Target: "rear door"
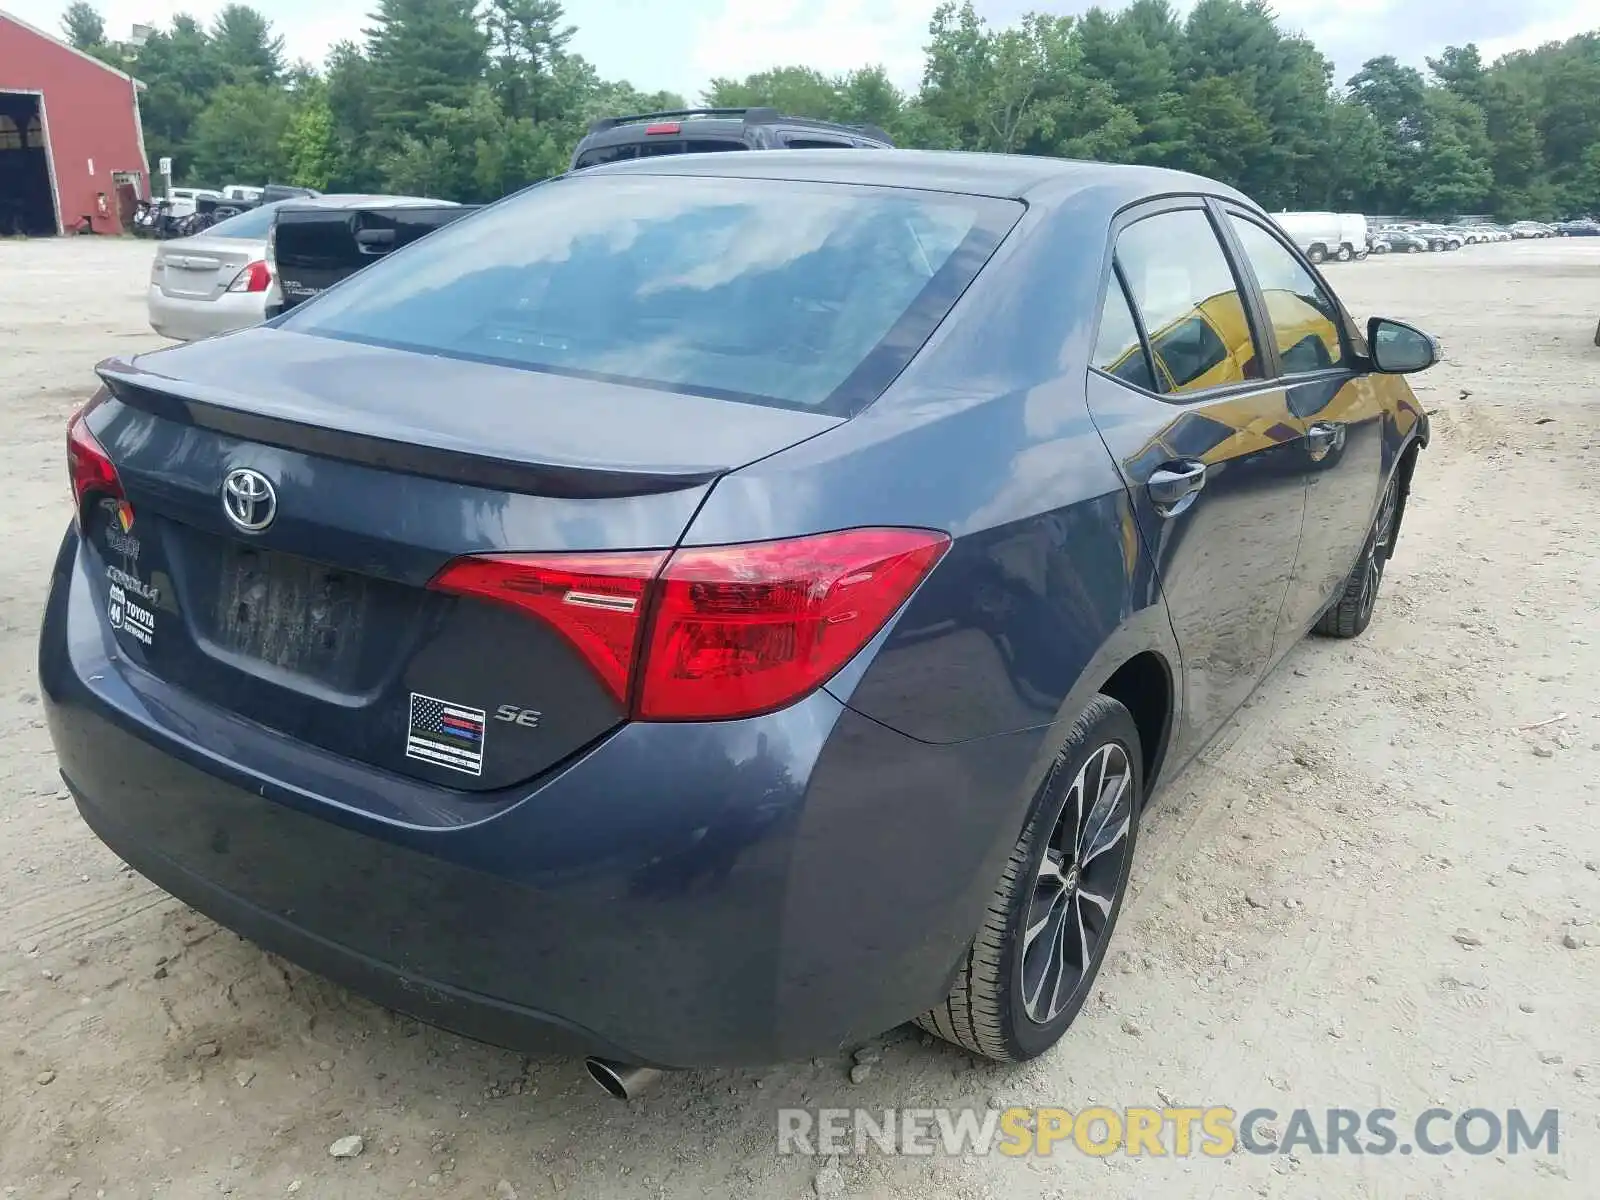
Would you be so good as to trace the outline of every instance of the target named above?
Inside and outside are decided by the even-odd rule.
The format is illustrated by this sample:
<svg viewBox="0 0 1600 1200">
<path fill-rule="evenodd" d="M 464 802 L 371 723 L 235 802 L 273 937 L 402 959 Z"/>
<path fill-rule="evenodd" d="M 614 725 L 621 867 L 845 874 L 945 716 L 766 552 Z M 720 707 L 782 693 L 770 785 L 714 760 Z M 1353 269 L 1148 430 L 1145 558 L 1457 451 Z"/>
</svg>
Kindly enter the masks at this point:
<svg viewBox="0 0 1600 1200">
<path fill-rule="evenodd" d="M 1222 206 L 1224 227 L 1236 245 L 1243 269 L 1258 285 L 1289 408 L 1296 419 L 1306 423 L 1307 514 L 1296 566 L 1283 608 L 1278 637 L 1280 651 L 1302 636 L 1343 583 L 1363 546 L 1386 474 L 1382 380 L 1361 369 L 1364 346 L 1357 346 L 1344 313 L 1325 284 L 1288 244 L 1254 214 L 1231 206 Z"/>
<path fill-rule="evenodd" d="M 1184 713 L 1174 741 L 1180 758 L 1195 749 L 1242 703 L 1273 662 L 1275 630 L 1298 549 L 1305 509 L 1305 425 L 1289 409 L 1286 390 L 1270 376 L 1248 298 L 1233 270 L 1203 199 L 1163 201 L 1125 215 L 1115 229 L 1113 268 L 1107 277 L 1088 393 L 1092 414 L 1132 493 L 1141 534 L 1155 561 L 1183 659 Z"/>
</svg>

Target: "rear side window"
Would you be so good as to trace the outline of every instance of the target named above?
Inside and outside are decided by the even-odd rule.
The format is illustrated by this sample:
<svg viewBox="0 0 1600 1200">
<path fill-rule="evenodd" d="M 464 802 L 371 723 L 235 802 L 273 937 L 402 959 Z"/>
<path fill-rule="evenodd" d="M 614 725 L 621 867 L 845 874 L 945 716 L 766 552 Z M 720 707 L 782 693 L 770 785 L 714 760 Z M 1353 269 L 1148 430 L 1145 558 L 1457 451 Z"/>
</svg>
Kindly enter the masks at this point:
<svg viewBox="0 0 1600 1200">
<path fill-rule="evenodd" d="M 668 137 L 590 149 L 579 155 L 574 164 L 574 169 L 580 169 L 604 163 L 665 155 L 747 150 L 744 141 L 733 138 L 688 138 Z"/>
<path fill-rule="evenodd" d="M 1256 223 L 1229 214 L 1230 221 L 1261 288 L 1285 375 L 1338 367 L 1346 360 L 1339 331 L 1340 319 L 1332 299 L 1303 266 L 1277 239 Z"/>
<path fill-rule="evenodd" d="M 1130 225 L 1118 236 L 1116 256 L 1144 324 L 1164 391 L 1181 393 L 1239 383 L 1259 376 L 1259 363 L 1247 316 L 1236 282 L 1215 232 L 1203 210 L 1193 209 L 1161 213 Z"/>
<path fill-rule="evenodd" d="M 527 190 L 399 250 L 291 314 L 284 327 L 306 333 L 536 370 L 844 414 L 870 401 L 903 369 L 1019 217 L 1023 207 L 1013 201 L 896 189 L 723 178 L 579 174 Z"/>
<path fill-rule="evenodd" d="M 1120 282 L 1114 274 L 1109 282 L 1101 314 L 1100 329 L 1093 357 L 1094 365 L 1106 373 L 1148 391 L 1158 391 L 1146 353 Z"/>
</svg>

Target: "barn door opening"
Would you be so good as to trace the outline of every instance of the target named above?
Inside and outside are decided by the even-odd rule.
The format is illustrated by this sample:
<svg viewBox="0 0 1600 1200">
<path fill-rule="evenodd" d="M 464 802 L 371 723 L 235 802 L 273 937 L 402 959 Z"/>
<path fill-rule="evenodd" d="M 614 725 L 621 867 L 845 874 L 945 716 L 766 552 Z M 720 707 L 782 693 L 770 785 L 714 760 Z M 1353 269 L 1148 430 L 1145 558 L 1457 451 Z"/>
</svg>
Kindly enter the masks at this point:
<svg viewBox="0 0 1600 1200">
<path fill-rule="evenodd" d="M 0 92 L 0 236 L 53 236 L 58 232 L 48 153 L 39 95 L 26 93 Z"/>
</svg>

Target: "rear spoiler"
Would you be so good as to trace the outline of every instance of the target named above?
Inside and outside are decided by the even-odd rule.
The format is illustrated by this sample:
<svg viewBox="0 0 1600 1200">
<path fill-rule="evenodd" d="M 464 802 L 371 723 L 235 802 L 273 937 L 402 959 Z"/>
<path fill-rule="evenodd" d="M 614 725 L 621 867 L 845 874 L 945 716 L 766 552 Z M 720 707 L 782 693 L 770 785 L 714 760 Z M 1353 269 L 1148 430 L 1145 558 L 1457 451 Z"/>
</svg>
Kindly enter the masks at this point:
<svg viewBox="0 0 1600 1200">
<path fill-rule="evenodd" d="M 622 498 L 675 492 L 707 484 L 730 469 L 732 464 L 685 467 L 681 469 L 616 470 L 584 463 L 507 458 L 486 442 L 469 449 L 438 445 L 414 439 L 403 441 L 361 429 L 309 423 L 270 411 L 258 397 L 150 373 L 128 359 L 112 358 L 98 364 L 95 371 L 113 397 L 128 406 L 175 423 L 201 428 L 229 437 L 388 471 L 522 494 L 567 498 Z"/>
</svg>

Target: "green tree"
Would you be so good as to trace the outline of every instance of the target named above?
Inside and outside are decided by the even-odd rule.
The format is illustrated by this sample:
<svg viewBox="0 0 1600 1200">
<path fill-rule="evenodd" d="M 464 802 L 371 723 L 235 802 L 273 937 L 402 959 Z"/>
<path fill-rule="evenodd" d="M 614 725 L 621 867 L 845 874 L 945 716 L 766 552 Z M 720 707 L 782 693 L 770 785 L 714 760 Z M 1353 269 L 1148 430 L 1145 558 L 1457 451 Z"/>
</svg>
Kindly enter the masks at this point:
<svg viewBox="0 0 1600 1200">
<path fill-rule="evenodd" d="M 61 26 L 68 42 L 79 50 L 90 52 L 105 44 L 106 34 L 104 19 L 96 8 L 85 0 L 74 0 L 63 13 Z"/>
<path fill-rule="evenodd" d="M 334 118 L 321 82 L 298 96 L 284 132 L 281 149 L 289 184 L 324 191 L 330 188 L 340 167 L 339 147 L 335 135 Z"/>
<path fill-rule="evenodd" d="M 230 4 L 220 11 L 211 28 L 210 52 L 213 63 L 221 79 L 240 81 L 252 79 L 267 84 L 278 83 L 284 75 L 283 38 L 273 36 L 271 23 L 257 10 L 242 4 Z"/>
<path fill-rule="evenodd" d="M 1490 150 L 1482 109 L 1446 88 L 1433 88 L 1425 94 L 1421 147 L 1412 194 L 1412 205 L 1425 215 L 1442 218 L 1477 210 L 1488 198 L 1495 182 L 1489 162 Z"/>
<path fill-rule="evenodd" d="M 214 186 L 232 182 L 263 182 L 286 177 L 289 165 L 283 148 L 291 117 L 291 105 L 286 91 L 268 84 L 248 79 L 219 86 L 195 121 L 193 140 L 193 168 L 189 174 Z"/>
<path fill-rule="evenodd" d="M 466 109 L 483 79 L 487 61 L 487 36 L 476 20 L 474 0 L 381 0 L 368 34 L 367 58 L 371 66 L 366 79 L 372 119 L 379 142 L 394 142 L 407 137 L 427 141 L 439 135 L 438 110 Z"/>
<path fill-rule="evenodd" d="M 195 124 L 209 97 L 221 81 L 213 59 L 208 35 L 193 17 L 181 14 L 173 19 L 171 30 L 154 32 L 138 50 L 131 71 L 148 85 L 140 100 L 147 151 L 152 160 L 169 155 L 174 161 L 176 180 L 197 182 L 193 161 Z"/>
<path fill-rule="evenodd" d="M 1165 164 L 1181 161 L 1194 127 L 1181 95 L 1175 67 L 1175 52 L 1181 43 L 1182 31 L 1164 0 L 1141 0 L 1114 16 L 1099 8 L 1090 9 L 1079 21 L 1077 29 L 1083 75 L 1106 84 L 1117 99 L 1132 115 L 1139 129 L 1129 157 L 1144 163 Z"/>
<path fill-rule="evenodd" d="M 489 60 L 488 77 L 501 109 L 508 118 L 557 119 L 571 112 L 575 98 L 568 94 L 559 76 L 559 67 L 567 56 L 567 46 L 576 30 L 565 23 L 563 10 L 557 0 L 490 0 L 485 15 Z"/>
</svg>

